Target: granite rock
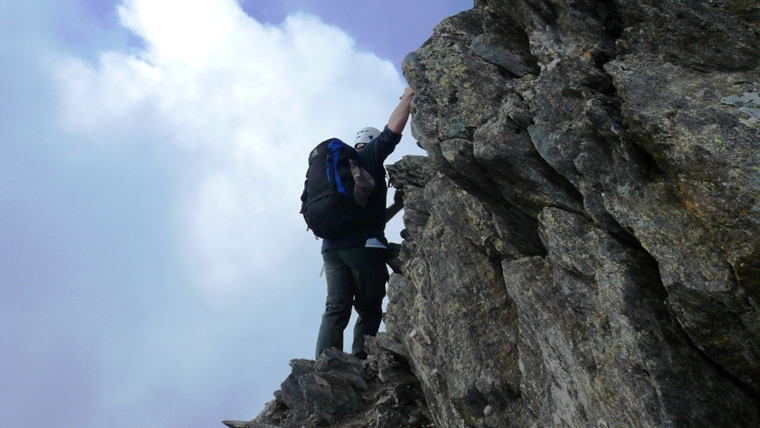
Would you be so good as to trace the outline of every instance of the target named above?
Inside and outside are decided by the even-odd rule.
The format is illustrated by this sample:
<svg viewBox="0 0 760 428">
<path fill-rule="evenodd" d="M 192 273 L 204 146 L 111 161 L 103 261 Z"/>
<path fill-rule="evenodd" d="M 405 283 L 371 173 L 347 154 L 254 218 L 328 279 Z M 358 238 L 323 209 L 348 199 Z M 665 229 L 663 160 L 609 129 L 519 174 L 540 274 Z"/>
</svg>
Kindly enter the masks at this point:
<svg viewBox="0 0 760 428">
<path fill-rule="evenodd" d="M 229 428 L 304 428 L 328 426 L 344 428 L 384 427 L 405 428 L 433 428 L 419 381 L 412 372 L 407 359 L 397 353 L 403 346 L 382 332 L 378 337 L 367 337 L 368 359 L 362 360 L 332 348 L 325 350 L 317 360 L 291 360 L 291 373 L 274 394 L 276 398 L 269 402 L 254 420 L 246 421 L 223 421 Z"/>
<path fill-rule="evenodd" d="M 481 0 L 470 10 L 443 21 L 424 45 L 405 59 L 403 70 L 414 91 L 412 132 L 429 156 L 403 159 L 389 175 L 406 196 L 403 275 L 394 275 L 389 283 L 388 332 L 407 349 L 411 366 L 421 383 L 437 427 L 617 426 L 753 426 L 760 417 L 760 205 L 760 43 L 760 5 L 753 1 L 629 1 Z M 408 179 L 414 170 L 426 171 L 424 183 Z"/>
<path fill-rule="evenodd" d="M 755 0 L 474 0 L 474 8 L 440 22 L 429 40 L 405 58 L 402 69 L 413 90 L 411 131 L 428 156 L 408 156 L 388 168 L 390 183 L 405 192 L 400 272 L 390 276 L 385 320 L 387 332 L 368 342 L 371 357 L 363 363 L 330 352 L 319 361 L 293 360 L 293 372 L 257 419 L 226 423 L 235 428 L 283 426 L 443 427 L 755 427 L 760 419 L 760 92 L 760 4 Z"/>
</svg>

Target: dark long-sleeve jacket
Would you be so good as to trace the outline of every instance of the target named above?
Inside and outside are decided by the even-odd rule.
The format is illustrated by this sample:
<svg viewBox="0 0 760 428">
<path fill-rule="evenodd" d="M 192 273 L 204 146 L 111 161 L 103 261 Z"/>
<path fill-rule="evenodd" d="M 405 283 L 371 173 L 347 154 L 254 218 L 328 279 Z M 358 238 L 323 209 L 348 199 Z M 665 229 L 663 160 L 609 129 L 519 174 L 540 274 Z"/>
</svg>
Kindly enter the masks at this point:
<svg viewBox="0 0 760 428">
<path fill-rule="evenodd" d="M 384 166 L 385 159 L 394 151 L 396 146 L 400 141 L 402 136 L 393 132 L 386 126 L 379 136 L 367 144 L 357 154 L 357 163 L 371 175 L 375 181 L 375 188 L 368 200 L 367 208 L 370 218 L 368 225 L 350 236 L 339 239 L 323 241 L 322 251 L 359 246 L 363 246 L 368 239 L 376 238 L 386 246 L 387 242 L 384 234 L 385 224 L 386 199 L 387 195 L 386 172 Z"/>
</svg>

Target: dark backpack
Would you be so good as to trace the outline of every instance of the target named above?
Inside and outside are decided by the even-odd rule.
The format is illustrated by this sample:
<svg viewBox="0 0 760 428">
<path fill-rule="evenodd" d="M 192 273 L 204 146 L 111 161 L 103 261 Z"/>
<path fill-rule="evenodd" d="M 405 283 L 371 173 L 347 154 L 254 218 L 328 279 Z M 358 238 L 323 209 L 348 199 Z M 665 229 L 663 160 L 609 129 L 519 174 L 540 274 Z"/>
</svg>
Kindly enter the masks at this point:
<svg viewBox="0 0 760 428">
<path fill-rule="evenodd" d="M 357 150 L 336 138 L 324 141 L 311 151 L 304 189 L 301 198 L 302 204 L 301 211 L 309 228 L 318 237 L 325 239 L 339 239 L 357 231 L 368 224 L 368 216 L 365 208 L 368 196 L 374 186 L 374 182 L 369 174 L 357 165 Z M 372 187 L 367 191 L 367 179 Z M 362 185 L 356 186 L 357 181 Z"/>
</svg>

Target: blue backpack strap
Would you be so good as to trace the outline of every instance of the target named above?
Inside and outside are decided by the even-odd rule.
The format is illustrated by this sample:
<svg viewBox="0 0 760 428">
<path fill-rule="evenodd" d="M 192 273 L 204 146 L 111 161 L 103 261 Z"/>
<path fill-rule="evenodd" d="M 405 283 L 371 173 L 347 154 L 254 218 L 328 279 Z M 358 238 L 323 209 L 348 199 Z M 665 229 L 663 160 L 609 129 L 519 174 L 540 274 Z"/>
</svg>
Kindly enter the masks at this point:
<svg viewBox="0 0 760 428">
<path fill-rule="evenodd" d="M 338 171 L 338 165 L 340 158 L 341 151 L 344 147 L 348 147 L 345 143 L 338 139 L 333 139 L 329 145 L 330 153 L 332 157 L 332 172 L 335 178 L 335 182 L 336 190 L 348 198 L 349 196 L 340 178 Z"/>
</svg>

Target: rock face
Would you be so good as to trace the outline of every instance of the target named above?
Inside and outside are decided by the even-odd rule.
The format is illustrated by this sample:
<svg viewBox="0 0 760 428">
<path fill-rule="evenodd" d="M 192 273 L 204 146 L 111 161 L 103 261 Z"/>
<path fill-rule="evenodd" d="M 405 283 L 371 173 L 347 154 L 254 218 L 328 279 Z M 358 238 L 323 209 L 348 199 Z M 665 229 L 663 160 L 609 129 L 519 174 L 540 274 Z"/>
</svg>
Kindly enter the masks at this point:
<svg viewBox="0 0 760 428">
<path fill-rule="evenodd" d="M 473 9 L 443 21 L 424 45 L 405 59 L 402 69 L 414 91 L 412 132 L 429 156 L 407 157 L 389 168 L 390 181 L 405 192 L 403 270 L 389 281 L 385 339 L 410 367 L 426 400 L 414 403 L 439 427 L 760 427 L 760 47 L 760 4 L 755 0 L 476 0 Z M 378 418 L 361 419 L 349 391 L 335 399 L 329 414 L 379 427 Z M 315 416 L 315 407 L 281 400 L 292 411 Z M 343 380 L 362 395 L 360 381 Z"/>
<path fill-rule="evenodd" d="M 292 372 L 275 393 L 275 397 L 256 418 L 250 421 L 223 421 L 229 428 L 306 428 L 328 426 L 339 428 L 433 428 L 419 382 L 412 372 L 402 346 L 387 335 L 382 333 L 376 338 L 368 338 L 366 344 L 369 355 L 365 361 L 332 348 L 327 350 L 316 360 L 294 360 L 290 362 Z"/>
<path fill-rule="evenodd" d="M 404 159 L 389 170 L 392 182 L 406 192 L 403 276 L 395 274 L 390 283 L 386 323 L 388 332 L 404 345 L 425 392 L 433 420 L 440 427 L 529 427 L 533 426 L 664 427 L 758 426 L 760 419 L 760 81 L 760 4 L 754 0 L 697 1 L 653 0 L 625 1 L 481 0 L 473 9 L 441 22 L 428 42 L 404 60 L 403 70 L 414 92 L 412 131 L 429 157 Z"/>
</svg>

